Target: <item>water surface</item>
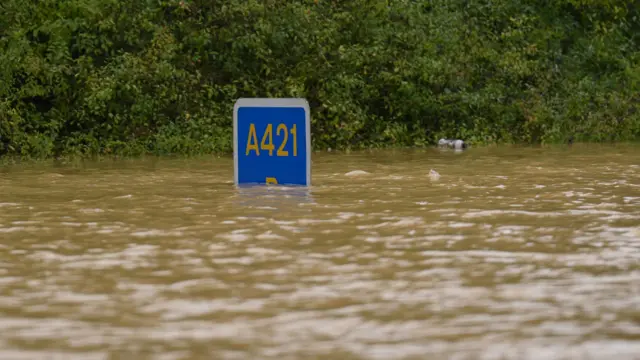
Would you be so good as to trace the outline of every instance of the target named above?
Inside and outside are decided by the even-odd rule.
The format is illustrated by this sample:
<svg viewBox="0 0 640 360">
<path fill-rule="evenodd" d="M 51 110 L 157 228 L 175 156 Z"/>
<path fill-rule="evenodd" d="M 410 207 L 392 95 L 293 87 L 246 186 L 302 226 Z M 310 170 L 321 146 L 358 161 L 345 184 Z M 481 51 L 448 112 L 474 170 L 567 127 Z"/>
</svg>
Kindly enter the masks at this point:
<svg viewBox="0 0 640 360">
<path fill-rule="evenodd" d="M 0 359 L 573 359 L 640 359 L 640 146 L 575 146 L 568 148 L 479 148 L 460 153 L 433 150 L 364 152 L 348 154 L 313 154 L 313 186 L 307 191 L 286 191 L 280 188 L 235 190 L 231 158 L 149 159 L 64 165 L 16 165 L 0 169 Z M 437 181 L 428 177 L 431 168 L 442 175 Z M 355 169 L 369 172 L 358 176 L 345 175 Z"/>
</svg>

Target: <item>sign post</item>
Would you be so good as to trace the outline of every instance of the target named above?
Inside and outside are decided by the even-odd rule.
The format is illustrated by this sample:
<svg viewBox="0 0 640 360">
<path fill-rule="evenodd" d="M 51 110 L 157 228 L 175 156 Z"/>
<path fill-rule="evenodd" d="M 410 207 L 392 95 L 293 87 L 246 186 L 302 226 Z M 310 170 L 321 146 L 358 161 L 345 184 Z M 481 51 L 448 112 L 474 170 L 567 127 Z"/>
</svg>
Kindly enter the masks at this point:
<svg viewBox="0 0 640 360">
<path fill-rule="evenodd" d="M 270 184 L 311 186 L 311 160 L 310 111 L 308 102 L 301 98 L 239 98 L 234 105 L 233 123 L 234 179 L 236 185 L 251 184 Z"/>
</svg>

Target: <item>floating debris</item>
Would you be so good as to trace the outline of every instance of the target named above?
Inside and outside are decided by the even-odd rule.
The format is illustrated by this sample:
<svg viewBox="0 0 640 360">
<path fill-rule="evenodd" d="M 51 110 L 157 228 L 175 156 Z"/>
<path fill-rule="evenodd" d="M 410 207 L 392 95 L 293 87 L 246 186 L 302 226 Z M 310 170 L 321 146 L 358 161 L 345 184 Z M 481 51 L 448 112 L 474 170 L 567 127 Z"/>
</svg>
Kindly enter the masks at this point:
<svg viewBox="0 0 640 360">
<path fill-rule="evenodd" d="M 358 176 L 363 176 L 371 174 L 367 172 L 362 170 L 355 170 L 350 172 L 349 172 L 344 175 L 347 176 L 351 176 L 349 177 Z"/>
<path fill-rule="evenodd" d="M 443 139 L 445 138 L 438 140 L 438 146 L 442 147 L 446 147 L 453 148 L 457 150 L 462 150 L 467 148 L 467 144 L 462 140 L 458 139 Z"/>
<path fill-rule="evenodd" d="M 429 173 L 429 178 L 434 181 L 438 180 L 440 178 L 440 174 L 436 171 L 432 169 L 431 169 Z"/>
</svg>

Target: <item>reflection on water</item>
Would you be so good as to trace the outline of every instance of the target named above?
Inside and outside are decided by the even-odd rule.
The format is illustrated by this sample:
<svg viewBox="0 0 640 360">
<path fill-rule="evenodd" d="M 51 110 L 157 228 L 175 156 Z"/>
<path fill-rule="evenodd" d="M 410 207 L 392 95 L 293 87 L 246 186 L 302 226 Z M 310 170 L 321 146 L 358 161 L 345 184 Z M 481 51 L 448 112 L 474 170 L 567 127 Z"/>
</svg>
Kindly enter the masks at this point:
<svg viewBox="0 0 640 360">
<path fill-rule="evenodd" d="M 313 185 L 310 189 L 271 187 L 234 188 L 232 159 L 146 160 L 94 163 L 72 166 L 11 166 L 0 170 L 0 359 L 485 359 L 639 359 L 640 346 L 640 148 L 631 146 L 574 146 L 570 148 L 479 148 L 460 153 L 436 151 L 385 151 L 348 154 L 313 154 Z M 441 175 L 439 179 L 429 178 L 431 168 Z"/>
<path fill-rule="evenodd" d="M 228 200 L 231 206 L 235 206 L 244 207 L 251 212 L 251 209 L 282 210 L 287 210 L 302 204 L 315 204 L 310 188 L 301 186 L 275 186 L 271 185 L 267 186 L 243 185 L 238 185 L 235 192 Z"/>
</svg>

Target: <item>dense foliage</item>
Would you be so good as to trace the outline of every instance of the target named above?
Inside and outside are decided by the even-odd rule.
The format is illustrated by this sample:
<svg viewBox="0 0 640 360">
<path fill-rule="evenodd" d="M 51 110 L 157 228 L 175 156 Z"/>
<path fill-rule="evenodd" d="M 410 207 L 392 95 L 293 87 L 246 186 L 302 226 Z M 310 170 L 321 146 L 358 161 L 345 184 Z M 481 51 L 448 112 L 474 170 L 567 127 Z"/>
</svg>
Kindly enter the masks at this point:
<svg viewBox="0 0 640 360">
<path fill-rule="evenodd" d="M 0 154 L 40 157 L 80 154 L 200 153 L 232 150 L 232 107 L 238 97 L 307 97 L 312 109 L 312 129 L 315 148 L 356 148 L 393 145 L 422 145 L 434 143 L 440 136 L 461 138 L 477 143 L 506 142 L 561 142 L 574 135 L 576 141 L 624 141 L 640 139 L 640 0 L 171 0 L 5 0 L 0 3 Z"/>
</svg>

